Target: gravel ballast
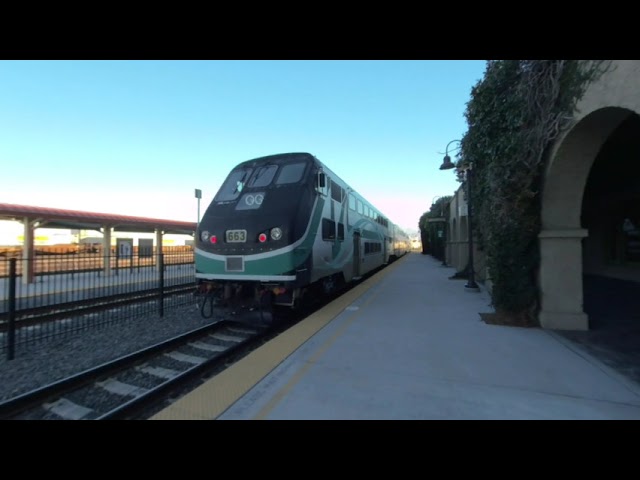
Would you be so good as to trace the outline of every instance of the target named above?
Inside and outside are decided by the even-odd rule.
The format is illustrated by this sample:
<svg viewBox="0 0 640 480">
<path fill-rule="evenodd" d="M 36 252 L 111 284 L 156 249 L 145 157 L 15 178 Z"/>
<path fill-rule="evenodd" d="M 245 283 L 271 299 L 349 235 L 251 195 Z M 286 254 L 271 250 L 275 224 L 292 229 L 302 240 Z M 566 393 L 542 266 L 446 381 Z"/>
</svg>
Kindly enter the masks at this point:
<svg viewBox="0 0 640 480">
<path fill-rule="evenodd" d="M 163 318 L 156 314 L 122 320 L 111 325 L 91 328 L 75 334 L 52 338 L 28 345 L 19 345 L 16 349 L 14 359 L 8 361 L 5 353 L 0 359 L 0 402 L 67 377 L 166 340 L 175 336 L 210 324 L 218 320 L 217 318 L 206 319 L 202 317 L 197 306 L 193 304 L 188 306 L 183 306 L 166 309 Z"/>
</svg>

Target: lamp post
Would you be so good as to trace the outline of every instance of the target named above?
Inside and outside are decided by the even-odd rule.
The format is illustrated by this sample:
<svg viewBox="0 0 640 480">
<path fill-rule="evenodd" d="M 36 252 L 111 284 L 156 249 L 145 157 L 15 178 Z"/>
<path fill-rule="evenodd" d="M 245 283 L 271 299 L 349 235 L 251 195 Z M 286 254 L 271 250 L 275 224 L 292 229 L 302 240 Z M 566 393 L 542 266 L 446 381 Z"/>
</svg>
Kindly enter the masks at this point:
<svg viewBox="0 0 640 480">
<path fill-rule="evenodd" d="M 442 266 L 446 266 L 446 225 L 447 221 L 444 215 L 444 207 L 441 202 L 440 209 L 440 216 L 444 222 L 442 233 L 442 239 L 441 243 L 442 247 Z M 432 207 L 435 203 L 436 199 L 444 198 L 441 196 L 435 196 L 432 200 Z"/>
<path fill-rule="evenodd" d="M 470 162 L 467 167 L 463 168 L 464 176 L 466 185 L 468 228 L 468 245 L 469 251 L 468 255 L 469 261 L 469 268 L 468 281 L 464 287 L 471 291 L 478 291 L 479 287 L 475 281 L 474 265 L 473 250 L 474 252 L 473 243 L 473 231 L 472 212 L 471 185 L 473 174 L 473 164 Z"/>
<path fill-rule="evenodd" d="M 202 193 L 200 189 L 195 189 L 195 197 L 197 200 L 197 223 L 199 226 L 200 218 L 200 201 L 202 194 Z"/>
<path fill-rule="evenodd" d="M 475 281 L 474 263 L 473 256 L 472 202 L 470 185 L 472 180 L 472 173 L 473 165 L 470 161 L 467 166 L 463 167 L 462 170 L 464 173 L 464 179 L 466 186 L 467 208 L 468 232 L 468 281 L 465 285 L 465 288 L 469 291 L 478 291 L 479 287 Z M 460 140 L 453 140 L 448 143 L 446 148 L 443 163 L 440 167 L 441 170 L 451 169 L 457 167 L 451 162 L 451 158 L 448 154 L 448 149 L 451 143 L 457 142 L 460 143 Z"/>
</svg>

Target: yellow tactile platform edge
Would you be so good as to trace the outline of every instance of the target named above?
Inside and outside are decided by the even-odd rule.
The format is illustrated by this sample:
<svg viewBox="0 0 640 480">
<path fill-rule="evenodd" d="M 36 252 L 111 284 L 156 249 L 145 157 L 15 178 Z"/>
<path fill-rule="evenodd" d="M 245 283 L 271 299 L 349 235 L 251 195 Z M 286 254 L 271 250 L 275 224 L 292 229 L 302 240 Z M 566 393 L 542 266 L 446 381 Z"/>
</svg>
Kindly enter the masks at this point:
<svg viewBox="0 0 640 480">
<path fill-rule="evenodd" d="M 219 416 L 305 342 L 337 316 L 347 307 L 390 272 L 407 256 L 404 256 L 375 275 L 294 326 L 268 342 L 210 380 L 152 417 L 151 420 L 213 420 Z"/>
</svg>

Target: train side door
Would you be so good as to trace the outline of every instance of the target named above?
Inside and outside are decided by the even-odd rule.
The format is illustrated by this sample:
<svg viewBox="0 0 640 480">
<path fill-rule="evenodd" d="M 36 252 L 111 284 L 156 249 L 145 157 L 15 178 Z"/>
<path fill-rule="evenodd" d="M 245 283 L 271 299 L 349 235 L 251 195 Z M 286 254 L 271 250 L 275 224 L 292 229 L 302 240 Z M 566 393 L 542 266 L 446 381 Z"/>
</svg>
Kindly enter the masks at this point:
<svg viewBox="0 0 640 480">
<path fill-rule="evenodd" d="M 353 252 L 353 274 L 354 278 L 359 278 L 361 275 L 361 244 L 360 239 L 361 237 L 360 232 L 355 231 L 353 235 L 354 248 Z"/>
<path fill-rule="evenodd" d="M 388 263 L 389 255 L 388 248 L 389 238 L 385 235 L 383 235 L 383 263 L 386 264 Z"/>
</svg>

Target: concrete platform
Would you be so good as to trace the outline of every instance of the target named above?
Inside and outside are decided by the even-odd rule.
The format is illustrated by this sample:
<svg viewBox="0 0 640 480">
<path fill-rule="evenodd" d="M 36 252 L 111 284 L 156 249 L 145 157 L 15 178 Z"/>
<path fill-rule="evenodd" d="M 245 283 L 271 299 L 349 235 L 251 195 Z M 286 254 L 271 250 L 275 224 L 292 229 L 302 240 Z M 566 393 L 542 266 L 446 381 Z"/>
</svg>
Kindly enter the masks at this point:
<svg viewBox="0 0 640 480">
<path fill-rule="evenodd" d="M 406 419 L 640 419 L 640 385 L 593 355 L 583 345 L 559 333 L 541 329 L 487 325 L 478 313 L 492 312 L 489 295 L 483 288 L 478 292 L 465 291 L 464 281 L 448 280 L 453 271 L 431 257 L 412 252 L 275 339 L 157 415 L 153 419 Z"/>
</svg>

